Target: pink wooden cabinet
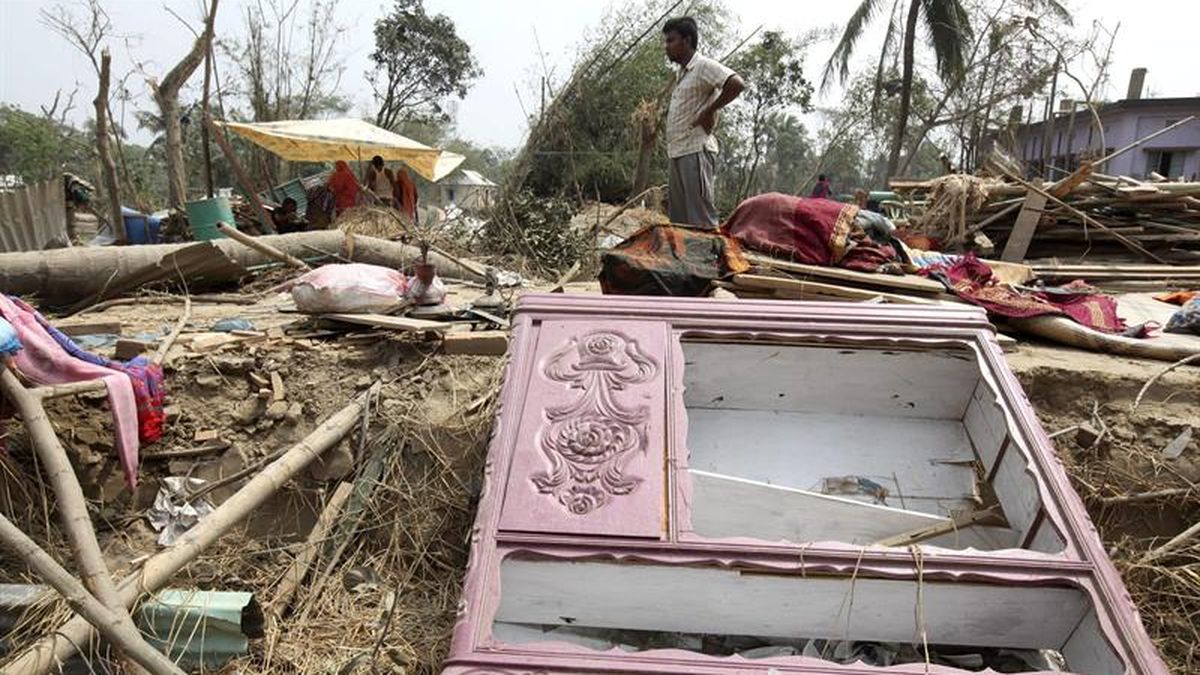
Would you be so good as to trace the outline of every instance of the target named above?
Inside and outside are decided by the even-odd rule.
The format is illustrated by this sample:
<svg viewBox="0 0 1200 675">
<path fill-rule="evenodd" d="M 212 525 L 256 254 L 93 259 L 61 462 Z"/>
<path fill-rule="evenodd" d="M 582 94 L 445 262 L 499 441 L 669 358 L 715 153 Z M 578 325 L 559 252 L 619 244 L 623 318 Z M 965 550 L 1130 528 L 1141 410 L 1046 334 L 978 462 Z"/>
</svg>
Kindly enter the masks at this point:
<svg viewBox="0 0 1200 675">
<path fill-rule="evenodd" d="M 674 673 L 678 674 L 1064 672 L 1092 675 L 1162 674 L 1167 672 L 1019 385 L 1006 365 L 984 313 L 975 308 L 538 295 L 521 299 L 453 643 L 444 671 L 447 675 L 541 673 Z"/>
</svg>

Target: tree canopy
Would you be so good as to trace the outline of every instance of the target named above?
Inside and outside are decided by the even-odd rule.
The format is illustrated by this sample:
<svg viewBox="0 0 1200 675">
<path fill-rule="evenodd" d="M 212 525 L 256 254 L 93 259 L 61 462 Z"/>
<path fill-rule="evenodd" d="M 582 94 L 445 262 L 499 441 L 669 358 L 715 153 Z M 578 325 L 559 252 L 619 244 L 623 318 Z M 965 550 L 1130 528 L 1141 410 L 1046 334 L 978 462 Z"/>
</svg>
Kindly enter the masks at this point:
<svg viewBox="0 0 1200 675">
<path fill-rule="evenodd" d="M 370 56 L 375 68 L 366 75 L 373 88 L 378 106 L 375 123 L 384 128 L 392 128 L 399 122 L 410 119 L 446 119 L 444 106 L 445 99 L 465 96 L 471 83 L 483 73 L 472 53 L 470 45 L 458 35 L 453 20 L 442 14 L 429 15 L 426 11 L 422 0 L 396 0 L 391 12 L 376 21 L 374 29 L 375 48 Z"/>
</svg>

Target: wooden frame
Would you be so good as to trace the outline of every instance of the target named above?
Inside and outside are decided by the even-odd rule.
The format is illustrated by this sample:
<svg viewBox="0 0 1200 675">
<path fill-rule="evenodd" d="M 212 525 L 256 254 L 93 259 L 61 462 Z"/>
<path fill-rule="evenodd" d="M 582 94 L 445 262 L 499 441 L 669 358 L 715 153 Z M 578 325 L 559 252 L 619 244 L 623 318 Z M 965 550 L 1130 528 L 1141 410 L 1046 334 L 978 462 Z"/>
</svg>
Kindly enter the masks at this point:
<svg viewBox="0 0 1200 675">
<path fill-rule="evenodd" d="M 541 673 L 932 673 L 946 675 L 967 672 L 952 667 L 840 665 L 808 656 L 782 656 L 750 661 L 675 649 L 627 652 L 580 640 L 543 639 L 506 624 L 545 617 L 531 605 L 538 580 L 577 579 L 575 588 L 547 596 L 552 603 L 609 604 L 631 613 L 643 603 L 660 603 L 658 578 L 727 578 L 730 570 L 780 579 L 764 586 L 755 581 L 746 592 L 770 600 L 814 576 L 833 579 L 822 587 L 840 588 L 850 579 L 870 580 L 911 618 L 914 607 L 910 591 L 919 588 L 982 593 L 983 600 L 968 604 L 982 625 L 1015 620 L 990 613 L 987 602 L 1010 597 L 1033 601 L 1032 589 L 1080 602 L 1068 628 L 1044 632 L 1036 646 L 1059 649 L 1070 661 L 1070 672 L 1092 675 L 1165 675 L 1167 671 L 1036 417 L 1004 359 L 993 328 L 982 311 L 974 307 L 878 305 L 537 295 L 523 297 L 514 322 L 513 343 L 475 529 L 459 618 L 445 675 Z M 752 536 L 707 537 L 691 530 L 695 493 L 689 466 L 686 342 L 740 345 L 821 345 L 846 351 L 968 355 L 979 376 L 959 404 L 981 475 L 994 481 L 1010 525 L 1020 535 L 1015 547 L 954 548 L 939 540 L 902 548 L 829 540 L 799 543 Z M 664 608 L 642 614 L 665 630 L 683 627 L 711 630 L 721 627 Z M 1013 643 L 1032 644 L 1046 616 L 1025 612 L 1027 636 Z M 731 633 L 747 629 L 730 607 L 701 605 L 716 617 L 729 608 Z M 931 589 L 926 612 L 936 633 L 940 599 Z M 806 383 L 809 390 L 833 392 L 828 375 Z M 703 593 L 707 582 L 700 581 L 682 592 Z M 529 574 L 531 560 L 547 572 Z M 623 578 L 626 588 L 605 584 Z"/>
</svg>

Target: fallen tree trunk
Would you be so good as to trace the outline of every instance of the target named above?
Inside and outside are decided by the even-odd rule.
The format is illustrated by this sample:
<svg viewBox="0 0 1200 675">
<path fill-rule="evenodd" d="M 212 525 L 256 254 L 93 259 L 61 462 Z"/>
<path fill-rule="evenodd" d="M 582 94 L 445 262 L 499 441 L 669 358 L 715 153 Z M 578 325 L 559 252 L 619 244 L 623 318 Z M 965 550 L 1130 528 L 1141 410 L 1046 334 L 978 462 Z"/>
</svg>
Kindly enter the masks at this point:
<svg viewBox="0 0 1200 675">
<path fill-rule="evenodd" d="M 377 395 L 377 383 L 372 389 L 326 420 L 304 439 L 250 480 L 246 485 L 178 539 L 173 546 L 148 559 L 140 570 L 123 579 L 117 590 L 121 602 L 127 607 L 132 605 L 142 593 L 151 593 L 159 589 L 206 548 L 216 541 L 233 526 L 248 516 L 289 480 L 327 450 L 335 445 L 359 422 L 367 397 Z M 86 618 L 75 616 L 55 631 L 9 661 L 1 672 L 5 675 L 43 675 L 75 654 L 76 645 L 84 645 L 93 637 L 93 628 Z"/>
<path fill-rule="evenodd" d="M 61 594 L 68 605 L 86 619 L 110 642 L 115 645 L 127 656 L 156 675 L 183 675 L 183 671 L 164 654 L 151 647 L 134 627 L 86 591 L 82 584 L 23 532 L 6 518 L 0 514 L 0 540 Z"/>
<path fill-rule="evenodd" d="M 192 244 L 167 244 L 123 247 L 81 247 L 33 252 L 0 254 L 0 292 L 16 295 L 36 295 L 51 305 L 70 304 L 96 295 L 106 288 L 118 287 L 122 280 L 156 263 L 165 255 L 178 251 Z M 354 261 L 396 268 L 407 267 L 421 258 L 418 247 L 376 238 L 348 235 L 338 229 L 259 237 L 260 241 L 296 258 L 313 257 L 315 250 Z M 229 238 L 213 241 L 228 257 L 244 268 L 276 262 L 272 258 Z M 437 266 L 442 275 L 480 282 L 486 281 L 477 271 L 431 251 L 428 260 Z M 232 278 L 220 281 L 237 281 Z"/>
</svg>

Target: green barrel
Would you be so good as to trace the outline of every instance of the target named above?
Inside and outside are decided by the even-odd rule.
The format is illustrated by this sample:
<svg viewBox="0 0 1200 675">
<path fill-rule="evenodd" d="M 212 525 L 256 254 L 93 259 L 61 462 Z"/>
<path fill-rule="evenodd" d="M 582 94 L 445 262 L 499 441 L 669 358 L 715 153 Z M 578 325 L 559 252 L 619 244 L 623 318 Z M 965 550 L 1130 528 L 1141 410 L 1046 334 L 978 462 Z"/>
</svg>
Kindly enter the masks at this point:
<svg viewBox="0 0 1200 675">
<path fill-rule="evenodd" d="M 218 196 L 212 198 L 190 202 L 186 204 L 186 211 L 191 232 L 194 240 L 199 241 L 216 239 L 226 237 L 217 228 L 218 222 L 224 222 L 232 227 L 236 226 L 229 199 L 225 197 Z"/>
</svg>

